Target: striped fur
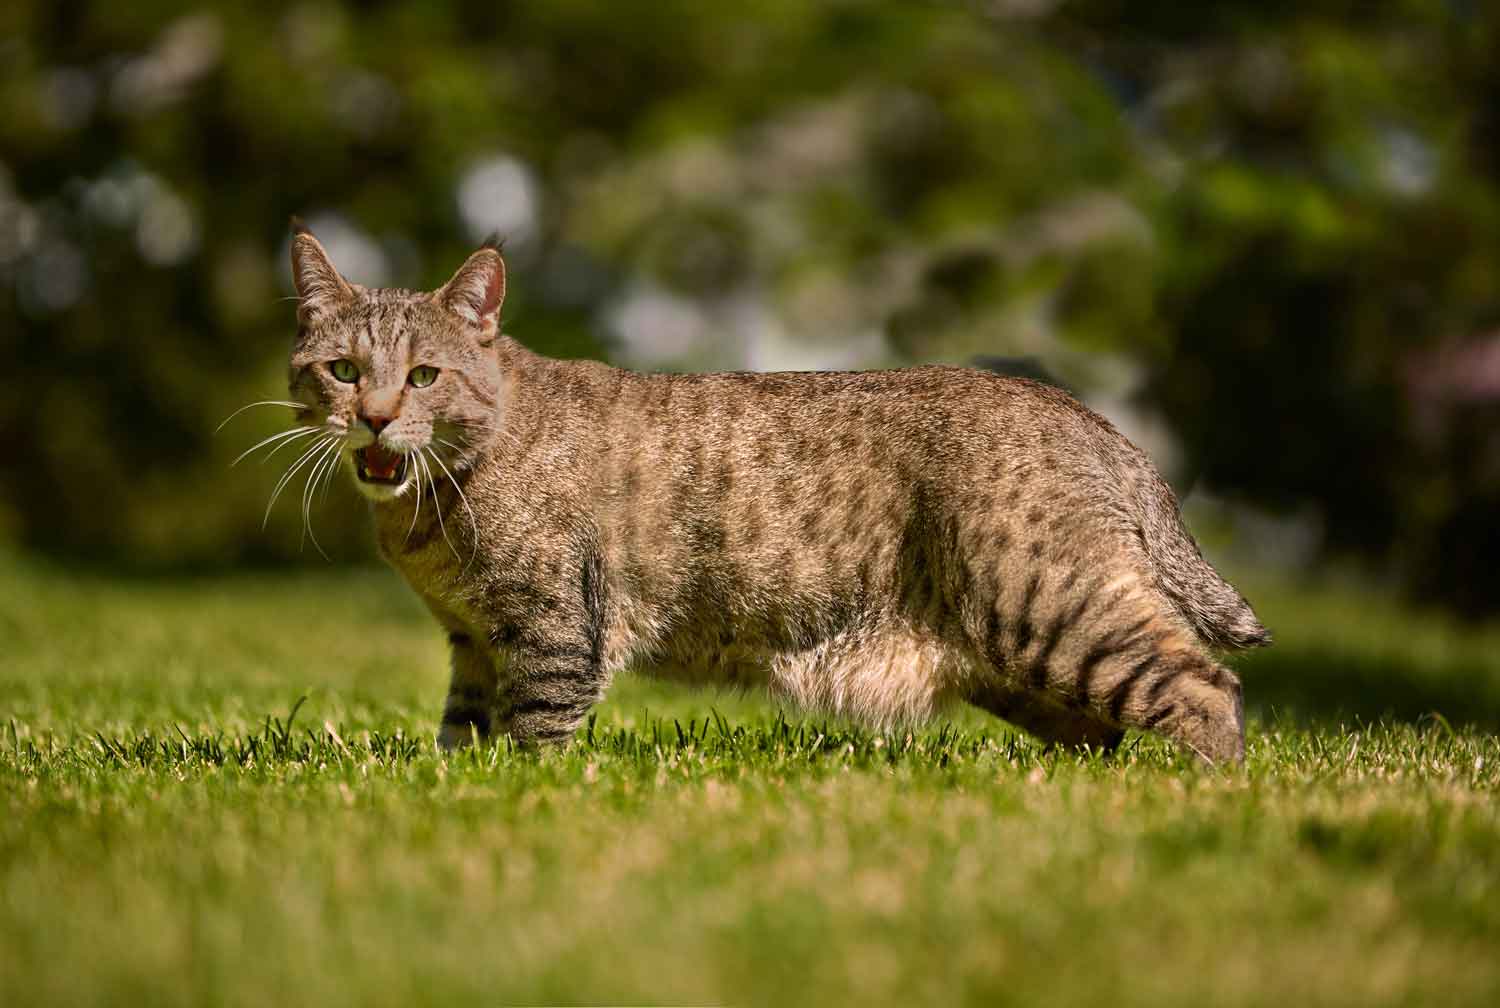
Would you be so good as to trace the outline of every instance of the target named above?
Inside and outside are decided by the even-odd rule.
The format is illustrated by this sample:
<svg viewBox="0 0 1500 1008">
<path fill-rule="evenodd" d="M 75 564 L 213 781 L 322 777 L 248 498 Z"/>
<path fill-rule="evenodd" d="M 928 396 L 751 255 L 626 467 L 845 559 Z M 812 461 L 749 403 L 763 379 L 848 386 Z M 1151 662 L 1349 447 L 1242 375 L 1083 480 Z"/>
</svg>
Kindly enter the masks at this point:
<svg viewBox="0 0 1500 1008">
<path fill-rule="evenodd" d="M 373 507 L 380 546 L 450 632 L 454 675 L 440 736 L 446 745 L 506 732 L 527 743 L 567 740 L 620 669 L 696 681 L 762 685 L 794 702 L 886 726 L 921 721 L 951 701 L 971 701 L 1057 744 L 1112 748 L 1127 727 L 1157 731 L 1212 762 L 1243 758 L 1240 682 L 1209 651 L 1267 640 L 1246 602 L 1210 568 L 1181 524 L 1175 500 L 1144 455 L 1102 419 L 1056 388 L 990 373 L 943 367 L 860 373 L 652 375 L 537 356 L 496 329 L 504 266 L 494 249 L 480 250 L 440 292 L 368 291 L 342 283 L 310 235 L 298 235 L 293 258 L 305 299 L 290 388 L 314 416 L 358 432 L 367 400 L 399 415 L 380 442 L 397 451 L 429 450 L 452 474 L 378 498 Z M 370 380 L 340 388 L 320 371 L 336 356 L 360 361 Z M 443 369 L 431 388 L 402 387 L 399 377 L 423 362 Z M 454 288 L 470 291 L 462 312 L 449 304 Z"/>
</svg>

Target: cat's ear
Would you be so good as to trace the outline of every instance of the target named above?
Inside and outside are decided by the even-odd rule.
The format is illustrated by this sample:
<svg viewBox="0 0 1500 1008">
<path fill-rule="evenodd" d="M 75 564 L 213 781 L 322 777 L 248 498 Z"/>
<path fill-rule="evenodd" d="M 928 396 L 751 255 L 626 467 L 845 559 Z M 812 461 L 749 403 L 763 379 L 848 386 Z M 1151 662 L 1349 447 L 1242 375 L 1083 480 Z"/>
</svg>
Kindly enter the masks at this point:
<svg viewBox="0 0 1500 1008">
<path fill-rule="evenodd" d="M 492 336 L 498 321 L 498 314 L 505 295 L 505 266 L 498 246 L 491 241 L 472 254 L 454 275 L 437 293 L 437 301 L 469 323 L 479 326 Z"/>
<path fill-rule="evenodd" d="M 292 217 L 291 261 L 294 283 L 299 298 L 298 315 L 299 321 L 305 324 L 332 313 L 353 296 L 353 290 L 334 267 L 322 245 L 298 218 Z"/>
</svg>

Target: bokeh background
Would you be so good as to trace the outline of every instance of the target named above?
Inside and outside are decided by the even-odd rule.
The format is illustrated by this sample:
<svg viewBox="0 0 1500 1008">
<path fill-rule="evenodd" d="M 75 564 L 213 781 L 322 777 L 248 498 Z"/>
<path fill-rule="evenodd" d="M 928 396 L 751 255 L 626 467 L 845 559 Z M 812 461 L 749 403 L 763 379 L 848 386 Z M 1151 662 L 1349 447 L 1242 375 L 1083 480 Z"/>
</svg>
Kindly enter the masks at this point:
<svg viewBox="0 0 1500 1008">
<path fill-rule="evenodd" d="M 1500 5 L 1467 0 L 1260 0 L 1203 4 L 1110 0 L 920 3 L 654 0 L 200 3 L 9 0 L 0 7 L 0 363 L 0 545 L 78 566 L 164 572 L 326 562 L 302 542 L 295 490 L 261 530 L 263 506 L 280 465 L 227 464 L 286 417 L 255 409 L 214 430 L 240 404 L 281 395 L 294 320 L 285 257 L 289 214 L 305 216 L 349 278 L 371 285 L 437 286 L 490 231 L 505 236 L 511 273 L 506 328 L 536 351 L 656 368 L 843 368 L 1004 357 L 1004 368 L 1040 367 L 1112 418 L 1152 453 L 1186 498 L 1214 552 L 1292 571 L 1343 569 L 1468 618 L 1494 612 L 1500 589 Z M 336 564 L 369 560 L 365 523 L 353 491 L 341 486 L 314 512 L 320 539 Z"/>
</svg>

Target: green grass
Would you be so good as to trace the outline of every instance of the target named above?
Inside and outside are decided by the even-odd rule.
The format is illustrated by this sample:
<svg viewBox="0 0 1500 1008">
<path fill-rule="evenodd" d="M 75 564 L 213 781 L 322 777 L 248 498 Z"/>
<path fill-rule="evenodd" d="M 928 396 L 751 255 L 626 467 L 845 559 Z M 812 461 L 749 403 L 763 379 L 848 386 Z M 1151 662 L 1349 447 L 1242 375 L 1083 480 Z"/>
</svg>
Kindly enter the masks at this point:
<svg viewBox="0 0 1500 1008">
<path fill-rule="evenodd" d="M 879 736 L 774 710 L 757 699 L 622 681 L 572 750 L 536 757 L 497 747 L 444 759 L 431 739 L 445 682 L 441 636 L 387 571 L 153 582 L 70 576 L 12 558 L 0 568 L 0 1004 L 309 1002 L 534 1004 L 559 1002 L 1264 1004 L 1495 1003 L 1500 1000 L 1500 743 L 1500 632 L 1459 629 L 1364 596 L 1271 584 L 1254 593 L 1280 644 L 1241 663 L 1254 722 L 1244 771 L 1202 772 L 1150 738 L 1107 760 L 1053 755 L 970 709 L 912 738 Z"/>
</svg>

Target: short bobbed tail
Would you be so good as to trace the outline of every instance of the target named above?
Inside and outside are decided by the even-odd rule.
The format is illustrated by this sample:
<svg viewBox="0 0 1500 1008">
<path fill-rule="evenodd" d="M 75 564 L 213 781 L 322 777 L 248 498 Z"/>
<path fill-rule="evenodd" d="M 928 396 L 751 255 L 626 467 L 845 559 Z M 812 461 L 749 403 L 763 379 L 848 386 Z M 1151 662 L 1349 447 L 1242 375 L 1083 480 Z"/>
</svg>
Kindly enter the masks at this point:
<svg viewBox="0 0 1500 1008">
<path fill-rule="evenodd" d="M 1142 531 L 1147 554 L 1155 570 L 1160 587 L 1202 640 L 1210 647 L 1219 650 L 1235 650 L 1270 645 L 1272 638 L 1245 598 L 1216 571 L 1203 556 L 1196 542 L 1182 524 L 1175 500 L 1163 485 L 1170 506 L 1147 507 Z"/>
</svg>

